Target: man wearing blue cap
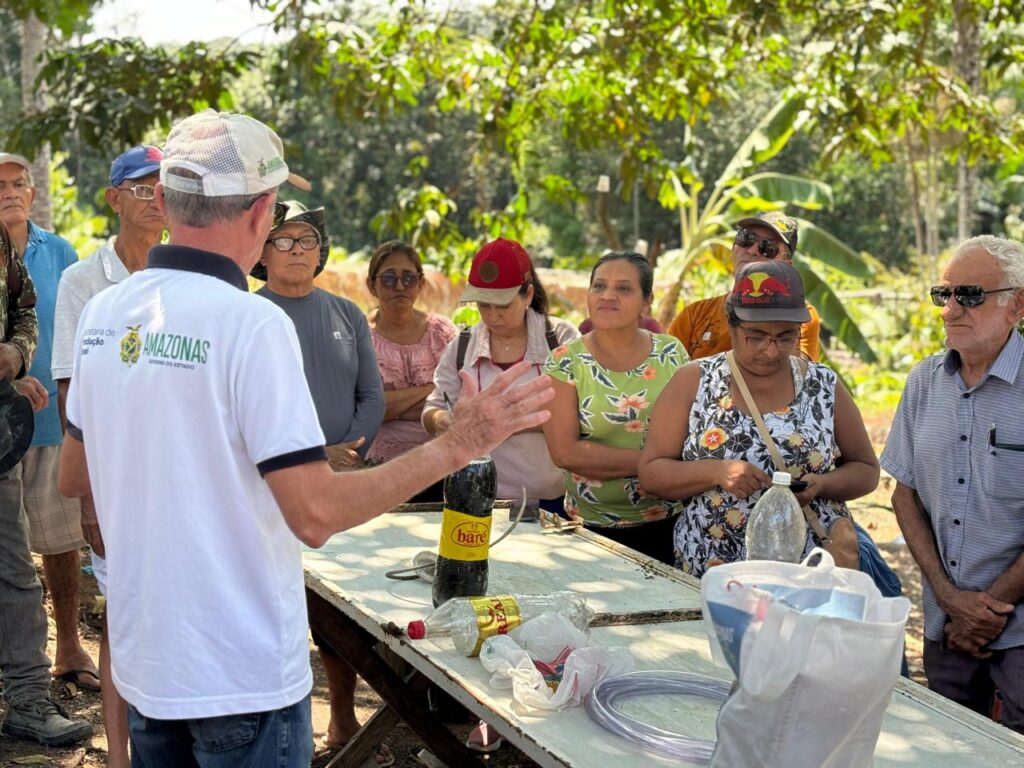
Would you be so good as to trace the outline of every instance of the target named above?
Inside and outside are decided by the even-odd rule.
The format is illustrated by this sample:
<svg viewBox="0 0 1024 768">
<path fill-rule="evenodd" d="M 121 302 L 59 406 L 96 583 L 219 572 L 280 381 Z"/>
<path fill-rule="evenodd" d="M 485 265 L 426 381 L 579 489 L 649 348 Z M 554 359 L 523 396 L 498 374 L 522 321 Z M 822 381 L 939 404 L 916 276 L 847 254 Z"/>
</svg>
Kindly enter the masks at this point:
<svg viewBox="0 0 1024 768">
<path fill-rule="evenodd" d="M 105 199 L 119 219 L 119 231 L 90 256 L 67 269 L 59 284 L 54 325 L 52 375 L 57 384 L 61 420 L 64 421 L 64 405 L 73 369 L 77 325 L 85 305 L 92 297 L 144 267 L 150 248 L 160 243 L 167 222 L 155 202 L 155 186 L 159 179 L 159 166 L 164 154 L 157 146 L 135 146 L 113 160 L 110 172 L 110 185 L 105 193 Z M 126 705 L 111 680 L 109 650 L 104 617 L 104 631 L 101 639 L 100 670 L 103 688 L 103 714 L 108 743 L 108 767 L 113 768 L 129 768 Z M 101 592 L 106 595 L 104 551 L 91 494 L 81 498 L 82 531 L 92 550 L 93 567 Z"/>
</svg>

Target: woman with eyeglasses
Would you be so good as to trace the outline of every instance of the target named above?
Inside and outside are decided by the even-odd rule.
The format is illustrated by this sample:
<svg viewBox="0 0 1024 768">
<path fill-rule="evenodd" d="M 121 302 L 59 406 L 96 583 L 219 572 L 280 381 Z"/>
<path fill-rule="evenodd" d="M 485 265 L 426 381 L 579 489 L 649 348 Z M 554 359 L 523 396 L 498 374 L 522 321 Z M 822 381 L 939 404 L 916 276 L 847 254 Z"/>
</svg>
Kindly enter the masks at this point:
<svg viewBox="0 0 1024 768">
<path fill-rule="evenodd" d="M 733 275 L 737 275 L 745 265 L 755 261 L 776 260 L 792 264 L 798 241 L 798 222 L 777 210 L 740 220 L 735 226 L 736 232 L 731 251 Z M 731 339 L 724 314 L 726 294 L 716 296 L 687 304 L 670 325 L 668 333 L 681 341 L 692 359 L 702 358 L 730 350 Z M 817 361 L 820 357 L 820 319 L 814 307 L 807 303 L 809 319 L 801 325 L 799 347 L 801 353 L 809 360 Z"/>
<path fill-rule="evenodd" d="M 653 295 L 653 270 L 645 257 L 637 253 L 611 252 L 600 258 L 592 270 L 587 302 L 593 330 L 551 353 L 544 371 L 552 377 L 555 396 L 550 405 L 551 419 L 542 427 L 553 459 L 564 471 L 565 508 L 568 515 L 589 529 L 665 563 L 672 563 L 672 528 L 681 504 L 659 498 L 637 480 L 641 446 L 655 402 L 674 373 L 688 359 L 680 343 L 669 335 L 652 333 L 641 327 L 642 317 L 649 311 Z"/>
<path fill-rule="evenodd" d="M 427 441 L 430 437 L 421 424 L 423 406 L 433 389 L 434 372 L 447 345 L 457 334 L 456 326 L 447 317 L 417 309 L 415 305 L 424 283 L 422 262 L 416 250 L 404 242 L 393 240 L 380 244 L 372 254 L 368 269 L 367 286 L 380 305 L 369 313 L 368 319 L 384 391 L 385 410 L 383 423 L 367 456 L 369 463 L 380 463 L 391 459 Z M 441 501 L 441 492 L 439 483 L 412 499 L 418 502 Z"/>
<path fill-rule="evenodd" d="M 501 372 L 524 360 L 533 364 L 530 376 L 539 376 L 549 351 L 579 335 L 569 322 L 548 316 L 547 296 L 526 250 L 518 242 L 500 238 L 485 245 L 474 257 L 461 302 L 476 302 L 481 318 L 477 324 L 463 331 L 448 345 L 436 370 L 433 390 L 423 410 L 422 424 L 430 434 L 436 435 L 446 430 L 451 421 L 450 407 L 457 402 L 462 386 L 460 370 L 472 377 L 482 390 Z M 551 461 L 541 429 L 514 435 L 491 453 L 496 466 L 498 498 L 519 500 L 525 487 L 528 503 L 554 512 L 562 509 L 562 473 Z"/>
<path fill-rule="evenodd" d="M 739 383 L 742 378 L 786 466 L 778 467 L 806 485 L 793 488 L 800 503 L 808 506 L 828 535 L 821 541 L 809 525 L 805 553 L 814 545 L 828 548 L 840 566 L 858 568 L 858 543 L 846 502 L 872 492 L 879 481 L 879 464 L 854 401 L 831 368 L 805 360 L 799 353 L 800 327 L 808 318 L 800 276 L 789 263 L 773 261 L 749 263 L 742 268 L 724 306 L 731 349 L 680 368 L 656 403 L 639 468 L 640 481 L 648 492 L 684 501 L 686 507 L 676 523 L 674 539 L 677 566 L 698 578 L 715 565 L 745 559 L 745 524 L 754 505 L 771 482 L 771 473 L 777 468 Z"/>
<path fill-rule="evenodd" d="M 325 267 L 330 252 L 323 208 L 307 209 L 298 201 L 277 203 L 274 225 L 265 244 L 261 258 L 251 272 L 252 276 L 268 283 L 256 293 L 281 307 L 294 323 L 302 352 L 307 381 L 325 436 L 329 461 L 335 470 L 360 466 L 380 427 L 384 414 L 384 397 L 367 320 L 355 303 L 316 287 L 313 280 Z"/>
</svg>

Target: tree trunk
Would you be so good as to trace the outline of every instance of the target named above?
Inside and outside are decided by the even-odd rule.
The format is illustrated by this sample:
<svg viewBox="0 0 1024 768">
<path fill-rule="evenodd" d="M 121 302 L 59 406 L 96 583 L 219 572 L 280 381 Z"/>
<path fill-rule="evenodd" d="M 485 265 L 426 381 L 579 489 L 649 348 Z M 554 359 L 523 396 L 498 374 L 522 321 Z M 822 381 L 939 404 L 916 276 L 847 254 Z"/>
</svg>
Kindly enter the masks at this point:
<svg viewBox="0 0 1024 768">
<path fill-rule="evenodd" d="M 45 85 L 36 86 L 36 81 L 42 65 L 42 56 L 46 48 L 47 36 L 47 29 L 33 13 L 20 23 L 22 108 L 25 115 L 33 114 L 43 108 L 45 93 Z M 51 155 L 49 145 L 45 144 L 37 148 L 35 159 L 31 164 L 36 193 L 31 216 L 32 221 L 44 229 L 53 229 L 49 171 Z"/>
<path fill-rule="evenodd" d="M 909 134 L 905 134 L 906 166 L 911 196 L 911 214 L 913 222 L 916 250 L 919 255 L 923 255 L 926 249 L 924 233 L 921 218 L 921 194 L 917 168 L 911 141 Z"/>
<path fill-rule="evenodd" d="M 963 80 L 968 94 L 973 95 L 979 91 L 981 77 L 980 56 L 980 32 L 979 15 L 976 4 L 971 0 L 954 0 L 953 5 L 956 33 L 956 44 L 954 48 L 954 65 L 958 76 Z M 971 236 L 973 228 L 974 199 L 976 180 L 975 168 L 971 165 L 967 147 L 961 147 L 957 162 L 958 224 L 958 237 L 961 242 Z"/>
</svg>

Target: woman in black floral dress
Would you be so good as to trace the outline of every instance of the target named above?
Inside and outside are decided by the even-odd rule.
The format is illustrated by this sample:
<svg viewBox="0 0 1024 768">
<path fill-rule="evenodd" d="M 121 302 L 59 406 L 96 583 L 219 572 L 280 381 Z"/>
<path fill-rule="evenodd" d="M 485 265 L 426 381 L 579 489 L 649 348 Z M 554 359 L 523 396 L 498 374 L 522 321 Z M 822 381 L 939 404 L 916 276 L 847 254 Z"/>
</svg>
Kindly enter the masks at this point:
<svg viewBox="0 0 1024 768">
<path fill-rule="evenodd" d="M 845 502 L 871 492 L 878 483 L 879 465 L 855 402 L 830 368 L 803 360 L 797 350 L 801 325 L 807 314 L 800 275 L 790 265 L 779 262 L 758 262 L 744 267 L 726 304 L 734 358 L 791 474 L 808 484 L 796 495 L 801 504 L 809 504 L 826 531 L 849 514 Z M 769 484 L 774 464 L 732 376 L 726 352 L 684 366 L 675 375 L 655 404 L 639 470 L 640 482 L 650 494 L 686 501 L 675 527 L 674 540 L 677 565 L 698 578 L 713 565 L 745 559 L 745 525 L 752 508 Z M 820 544 L 809 527 L 807 549 Z M 844 522 L 838 527 L 852 535 L 852 526 Z"/>
</svg>

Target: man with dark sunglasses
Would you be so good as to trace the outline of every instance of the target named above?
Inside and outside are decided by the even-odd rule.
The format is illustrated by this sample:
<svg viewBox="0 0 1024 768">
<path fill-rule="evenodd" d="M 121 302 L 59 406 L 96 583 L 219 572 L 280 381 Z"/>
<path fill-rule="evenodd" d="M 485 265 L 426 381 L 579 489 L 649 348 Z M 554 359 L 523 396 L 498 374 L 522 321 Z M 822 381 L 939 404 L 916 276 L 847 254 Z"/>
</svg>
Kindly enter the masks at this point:
<svg viewBox="0 0 1024 768">
<path fill-rule="evenodd" d="M 1021 243 L 985 235 L 965 241 L 956 250 L 938 285 L 929 290 L 933 302 L 942 308 L 946 351 L 927 358 L 911 371 L 881 460 L 882 467 L 898 482 L 891 501 L 905 539 L 922 572 L 925 633 L 924 664 L 931 689 L 989 717 L 997 690 L 1002 698 L 1002 724 L 1024 733 L 1024 618 L 1017 611 L 1024 599 L 1024 341 L 1016 326 L 1024 316 L 1024 247 Z"/>
<path fill-rule="evenodd" d="M 732 251 L 733 275 L 737 274 L 750 262 L 780 260 L 791 264 L 798 240 L 798 222 L 779 211 L 771 211 L 737 221 Z M 693 360 L 727 351 L 731 348 L 725 309 L 727 293 L 704 300 L 688 303 L 668 328 L 668 332 L 682 342 Z M 817 361 L 820 356 L 819 332 L 820 318 L 816 310 L 807 303 L 810 320 L 801 326 L 799 349 L 808 359 Z"/>
</svg>

